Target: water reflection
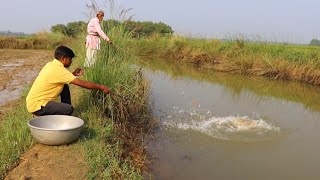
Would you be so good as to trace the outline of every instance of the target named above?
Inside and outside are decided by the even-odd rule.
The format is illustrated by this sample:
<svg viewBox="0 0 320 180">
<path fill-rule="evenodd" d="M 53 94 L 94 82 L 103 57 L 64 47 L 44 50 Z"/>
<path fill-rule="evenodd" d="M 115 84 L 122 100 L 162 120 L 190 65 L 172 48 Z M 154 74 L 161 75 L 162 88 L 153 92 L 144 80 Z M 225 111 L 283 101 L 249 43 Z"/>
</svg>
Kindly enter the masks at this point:
<svg viewBox="0 0 320 180">
<path fill-rule="evenodd" d="M 303 84 L 298 82 L 288 81 L 274 80 L 258 76 L 247 76 L 235 74 L 230 75 L 229 73 L 219 72 L 211 70 L 199 69 L 198 67 L 191 64 L 177 63 L 179 64 L 174 63 L 174 62 L 161 59 L 154 59 L 152 60 L 147 60 L 149 66 L 151 71 L 155 72 L 157 70 L 163 72 L 168 75 L 173 79 L 184 78 L 201 81 L 207 81 L 211 83 L 222 85 L 225 87 L 228 92 L 234 96 L 238 96 L 242 92 L 245 90 L 250 90 L 248 91 L 253 92 L 257 95 L 260 96 L 284 99 L 288 101 L 296 102 L 301 103 L 307 108 L 320 112 L 320 89 L 318 86 L 314 85 Z"/>
</svg>

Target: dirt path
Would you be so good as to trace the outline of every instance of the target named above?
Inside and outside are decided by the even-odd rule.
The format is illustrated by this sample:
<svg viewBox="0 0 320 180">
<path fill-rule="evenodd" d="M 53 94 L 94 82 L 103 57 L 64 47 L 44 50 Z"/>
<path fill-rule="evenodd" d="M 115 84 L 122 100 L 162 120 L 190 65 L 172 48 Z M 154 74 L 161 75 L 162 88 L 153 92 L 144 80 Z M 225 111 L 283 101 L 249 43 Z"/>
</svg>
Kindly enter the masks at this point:
<svg viewBox="0 0 320 180">
<path fill-rule="evenodd" d="M 21 156 L 18 166 L 8 173 L 5 179 L 81 179 L 85 179 L 86 171 L 87 173 L 82 150 L 78 145 L 60 146 L 47 146 L 39 144 L 38 143 Z M 0 122 L 1 120 L 1 111 L 8 110 L 12 108 L 11 102 L 20 98 L 23 89 L 26 85 L 31 83 L 44 65 L 53 58 L 53 51 L 33 50 L 6 50 L 0 49 Z"/>
<path fill-rule="evenodd" d="M 20 159 L 19 165 L 8 174 L 5 180 L 28 179 L 36 180 L 47 179 L 63 180 L 67 179 L 70 180 L 74 179 L 76 180 L 85 179 L 86 172 L 86 168 L 85 163 L 82 159 L 83 156 L 80 148 L 72 145 L 68 146 L 48 146 L 37 144 L 26 152 Z"/>
</svg>

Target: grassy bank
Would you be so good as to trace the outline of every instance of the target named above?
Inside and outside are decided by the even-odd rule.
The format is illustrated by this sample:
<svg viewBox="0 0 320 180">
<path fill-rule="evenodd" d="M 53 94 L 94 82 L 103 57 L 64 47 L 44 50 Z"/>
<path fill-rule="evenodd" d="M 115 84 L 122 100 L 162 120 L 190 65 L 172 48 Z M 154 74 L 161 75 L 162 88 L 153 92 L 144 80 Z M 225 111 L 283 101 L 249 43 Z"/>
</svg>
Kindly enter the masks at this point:
<svg viewBox="0 0 320 180">
<path fill-rule="evenodd" d="M 14 167 L 18 161 L 21 154 L 25 151 L 31 146 L 33 141 L 29 132 L 29 129 L 27 125 L 25 120 L 30 119 L 31 115 L 27 111 L 25 107 L 24 99 L 24 95 L 22 99 L 9 105 L 10 107 L 5 108 L 6 111 L 3 111 L 3 115 L 1 116 L 0 127 L 0 135 L 1 133 L 0 140 L 1 144 L 0 149 L 0 179 L 2 179 L 6 171 Z"/>
<path fill-rule="evenodd" d="M 118 47 L 102 42 L 102 47 L 99 52 L 97 61 L 94 67 L 85 69 L 85 79 L 94 82 L 106 85 L 111 88 L 111 93 L 107 94 L 97 91 L 92 91 L 82 90 L 78 103 L 78 115 L 85 120 L 87 124 L 83 139 L 86 140 L 85 145 L 86 159 L 90 169 L 89 179 L 142 179 L 142 175 L 146 164 L 146 156 L 145 147 L 143 140 L 151 125 L 150 111 L 147 105 L 148 93 L 148 83 L 143 77 L 139 69 L 134 69 L 130 62 L 131 58 L 116 47 L 127 48 L 128 39 L 131 38 L 129 33 L 124 32 L 124 27 L 118 26 L 109 30 L 108 35 Z M 85 57 L 85 50 L 82 44 L 83 40 L 79 40 L 75 46 L 77 58 L 81 60 L 78 65 L 81 66 Z"/>
<path fill-rule="evenodd" d="M 306 46 L 300 45 L 288 45 L 247 42 L 240 40 L 225 41 L 217 40 L 193 39 L 179 36 L 167 37 L 154 36 L 150 38 L 143 38 L 131 41 L 131 46 L 136 53 L 142 55 L 159 57 L 173 59 L 180 61 L 195 63 L 200 67 L 229 72 L 234 73 L 248 74 L 265 76 L 276 79 L 288 79 L 313 84 L 320 84 L 320 54 L 319 47 Z"/>
<path fill-rule="evenodd" d="M 76 109 L 74 115 L 79 117 L 85 120 L 85 126 L 79 141 L 76 145 L 84 149 L 86 162 L 89 170 L 87 176 L 88 179 L 141 179 L 146 166 L 146 157 L 145 146 L 143 142 L 144 135 L 148 132 L 150 125 L 150 111 L 147 105 L 148 93 L 148 83 L 143 77 L 139 69 L 134 69 L 130 64 L 130 57 L 120 52 L 116 47 L 102 43 L 103 47 L 99 53 L 98 61 L 95 67 L 86 69 L 84 79 L 98 83 L 104 84 L 112 89 L 112 94 L 104 94 L 98 91 L 91 91 L 72 87 L 73 103 Z M 12 108 L 3 115 L 0 124 L 1 141 L 0 152 L 0 174 L 2 178 L 8 170 L 12 169 L 17 163 L 21 154 L 27 150 L 34 144 L 25 120 L 32 118 L 25 108 L 25 97 L 22 97 L 17 106 Z M 85 49 L 83 43 L 83 39 L 80 38 L 69 45 L 76 53 L 76 57 L 73 62 L 71 69 L 83 66 L 85 55 Z M 123 32 L 122 26 L 111 29 L 108 35 L 112 38 L 114 43 L 125 49 L 130 35 Z"/>
</svg>

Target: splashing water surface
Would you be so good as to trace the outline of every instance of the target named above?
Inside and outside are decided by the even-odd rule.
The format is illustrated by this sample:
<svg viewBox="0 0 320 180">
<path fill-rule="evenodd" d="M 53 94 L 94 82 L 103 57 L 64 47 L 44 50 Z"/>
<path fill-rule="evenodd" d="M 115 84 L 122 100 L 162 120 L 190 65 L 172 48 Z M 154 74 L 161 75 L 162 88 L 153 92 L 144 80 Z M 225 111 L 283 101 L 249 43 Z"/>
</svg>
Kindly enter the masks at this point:
<svg viewBox="0 0 320 180">
<path fill-rule="evenodd" d="M 183 130 L 190 130 L 202 133 L 215 138 L 232 141 L 251 142 L 261 141 L 270 139 L 275 136 L 280 134 L 280 128 L 273 125 L 271 122 L 269 123 L 258 117 L 252 118 L 252 119 L 247 116 L 236 116 L 218 117 L 214 117 L 210 111 L 204 112 L 199 111 L 201 110 L 192 110 L 188 111 L 174 107 L 173 113 L 169 116 L 167 116 L 167 119 L 163 121 L 163 125 L 168 128 L 175 128 Z"/>
<path fill-rule="evenodd" d="M 151 70 L 146 73 L 150 79 L 154 108 L 154 113 L 162 125 L 154 130 L 154 134 L 146 140 L 148 152 L 156 157 L 152 166 L 154 179 L 276 179 L 287 180 L 316 179 L 320 177 L 318 156 L 320 149 L 319 139 L 320 135 L 320 88 L 287 81 L 278 81 L 261 78 L 216 72 L 211 69 L 206 71 L 197 67 L 191 68 L 181 63 L 176 64 L 171 61 L 165 61 L 158 60 L 152 65 L 160 70 L 156 73 Z"/>
</svg>

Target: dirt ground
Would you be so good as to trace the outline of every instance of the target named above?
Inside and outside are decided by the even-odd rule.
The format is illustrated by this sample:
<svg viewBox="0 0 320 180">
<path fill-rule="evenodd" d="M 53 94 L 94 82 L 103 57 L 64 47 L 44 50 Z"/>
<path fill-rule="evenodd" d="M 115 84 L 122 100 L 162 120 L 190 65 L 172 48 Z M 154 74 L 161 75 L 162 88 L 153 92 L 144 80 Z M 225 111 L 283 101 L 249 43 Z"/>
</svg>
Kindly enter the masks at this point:
<svg viewBox="0 0 320 180">
<path fill-rule="evenodd" d="M 38 143 L 21 156 L 18 166 L 8 173 L 5 179 L 9 180 L 14 179 L 85 179 L 85 175 L 87 171 L 81 149 L 74 145 L 64 146 L 47 146 L 39 144 Z M 6 50 L 0 49 L 0 122 L 1 120 L 1 112 L 5 110 L 10 110 L 11 102 L 20 98 L 24 87 L 32 82 L 39 72 L 42 67 L 49 61 L 53 60 L 53 51 L 33 50 Z"/>
<path fill-rule="evenodd" d="M 26 152 L 20 159 L 19 165 L 8 174 L 5 180 L 14 180 L 19 179 L 25 180 L 30 179 L 35 180 L 40 179 L 38 180 L 46 179 L 63 180 L 67 179 L 70 180 L 74 179 L 76 180 L 85 179 L 86 171 L 86 167 L 82 157 L 82 153 L 80 149 L 76 147 L 68 146 L 49 146 L 37 144 Z"/>
</svg>

